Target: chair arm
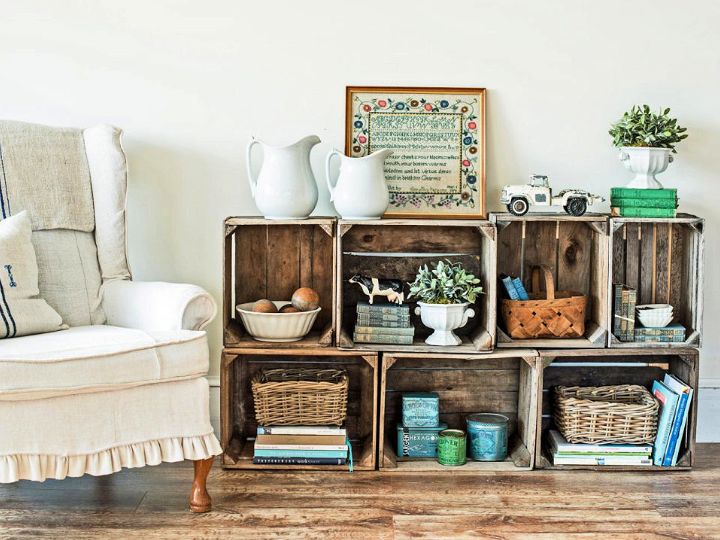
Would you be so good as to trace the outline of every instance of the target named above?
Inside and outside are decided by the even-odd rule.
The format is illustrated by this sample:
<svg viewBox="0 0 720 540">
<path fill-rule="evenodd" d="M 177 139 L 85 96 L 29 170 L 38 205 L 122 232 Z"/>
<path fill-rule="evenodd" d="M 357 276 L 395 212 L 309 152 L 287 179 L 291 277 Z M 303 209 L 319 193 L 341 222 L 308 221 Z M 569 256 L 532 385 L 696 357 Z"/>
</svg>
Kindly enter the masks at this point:
<svg viewBox="0 0 720 540">
<path fill-rule="evenodd" d="M 103 305 L 109 325 L 148 330 L 202 330 L 215 318 L 217 306 L 213 298 L 202 288 L 194 285 L 159 282 L 141 282 L 125 280 L 115 280 L 103 284 Z"/>
</svg>

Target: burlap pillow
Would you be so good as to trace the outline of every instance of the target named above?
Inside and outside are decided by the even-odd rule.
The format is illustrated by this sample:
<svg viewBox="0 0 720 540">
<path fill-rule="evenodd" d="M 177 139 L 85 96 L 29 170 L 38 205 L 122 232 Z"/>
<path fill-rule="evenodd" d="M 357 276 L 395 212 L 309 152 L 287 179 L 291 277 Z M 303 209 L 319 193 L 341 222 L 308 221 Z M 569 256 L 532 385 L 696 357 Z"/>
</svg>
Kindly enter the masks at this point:
<svg viewBox="0 0 720 540">
<path fill-rule="evenodd" d="M 62 319 L 58 313 L 48 305 L 46 301 L 38 297 L 38 269 L 35 252 L 31 240 L 32 233 L 30 216 L 24 211 L 0 221 L 0 339 L 56 331 L 64 328 Z"/>
</svg>

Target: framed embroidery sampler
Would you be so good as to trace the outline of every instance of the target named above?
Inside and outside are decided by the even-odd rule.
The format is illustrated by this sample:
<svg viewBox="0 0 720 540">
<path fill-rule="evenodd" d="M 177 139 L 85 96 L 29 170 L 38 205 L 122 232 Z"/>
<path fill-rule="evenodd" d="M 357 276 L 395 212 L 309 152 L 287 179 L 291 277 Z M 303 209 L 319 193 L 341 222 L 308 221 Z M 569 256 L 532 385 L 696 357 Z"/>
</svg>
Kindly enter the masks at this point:
<svg viewBox="0 0 720 540">
<path fill-rule="evenodd" d="M 346 87 L 346 130 L 345 153 L 351 157 L 363 157 L 383 148 L 394 151 L 385 161 L 385 174 L 390 194 L 390 203 L 385 217 L 485 218 L 485 89 L 388 87 Z"/>
</svg>

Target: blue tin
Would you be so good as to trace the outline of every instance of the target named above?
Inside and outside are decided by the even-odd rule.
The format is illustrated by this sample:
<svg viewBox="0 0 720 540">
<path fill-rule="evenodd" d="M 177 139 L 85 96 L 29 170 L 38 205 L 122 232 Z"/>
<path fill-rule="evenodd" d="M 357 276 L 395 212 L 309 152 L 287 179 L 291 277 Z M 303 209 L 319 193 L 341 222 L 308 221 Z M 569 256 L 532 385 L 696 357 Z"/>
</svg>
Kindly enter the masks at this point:
<svg viewBox="0 0 720 540">
<path fill-rule="evenodd" d="M 507 458 L 508 435 L 508 428 L 509 418 L 503 415 L 492 413 L 480 413 L 467 416 L 468 449 L 470 458 L 477 461 L 503 461 Z"/>
<path fill-rule="evenodd" d="M 435 427 L 439 425 L 439 397 L 437 393 L 433 392 L 416 392 L 402 394 L 402 419 L 404 427 Z"/>
<path fill-rule="evenodd" d="M 397 426 L 397 457 L 403 457 L 422 458 L 420 457 L 435 458 L 437 455 L 438 437 L 439 432 L 447 428 L 447 424 L 442 423 L 434 427 L 405 427 L 399 423 Z"/>
</svg>

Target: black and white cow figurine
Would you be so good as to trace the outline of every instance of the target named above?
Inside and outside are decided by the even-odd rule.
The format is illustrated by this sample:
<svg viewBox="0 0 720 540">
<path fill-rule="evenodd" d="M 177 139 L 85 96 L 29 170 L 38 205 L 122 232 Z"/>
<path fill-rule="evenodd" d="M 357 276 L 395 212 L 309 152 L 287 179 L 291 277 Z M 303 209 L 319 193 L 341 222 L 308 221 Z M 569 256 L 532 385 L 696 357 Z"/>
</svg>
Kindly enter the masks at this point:
<svg viewBox="0 0 720 540">
<path fill-rule="evenodd" d="M 359 285 L 364 293 L 369 297 L 369 303 L 373 305 L 374 296 L 383 296 L 387 297 L 388 301 L 402 304 L 404 300 L 403 283 L 401 280 L 393 279 L 385 279 L 373 278 L 357 274 L 348 279 L 349 283 L 354 283 Z"/>
</svg>

